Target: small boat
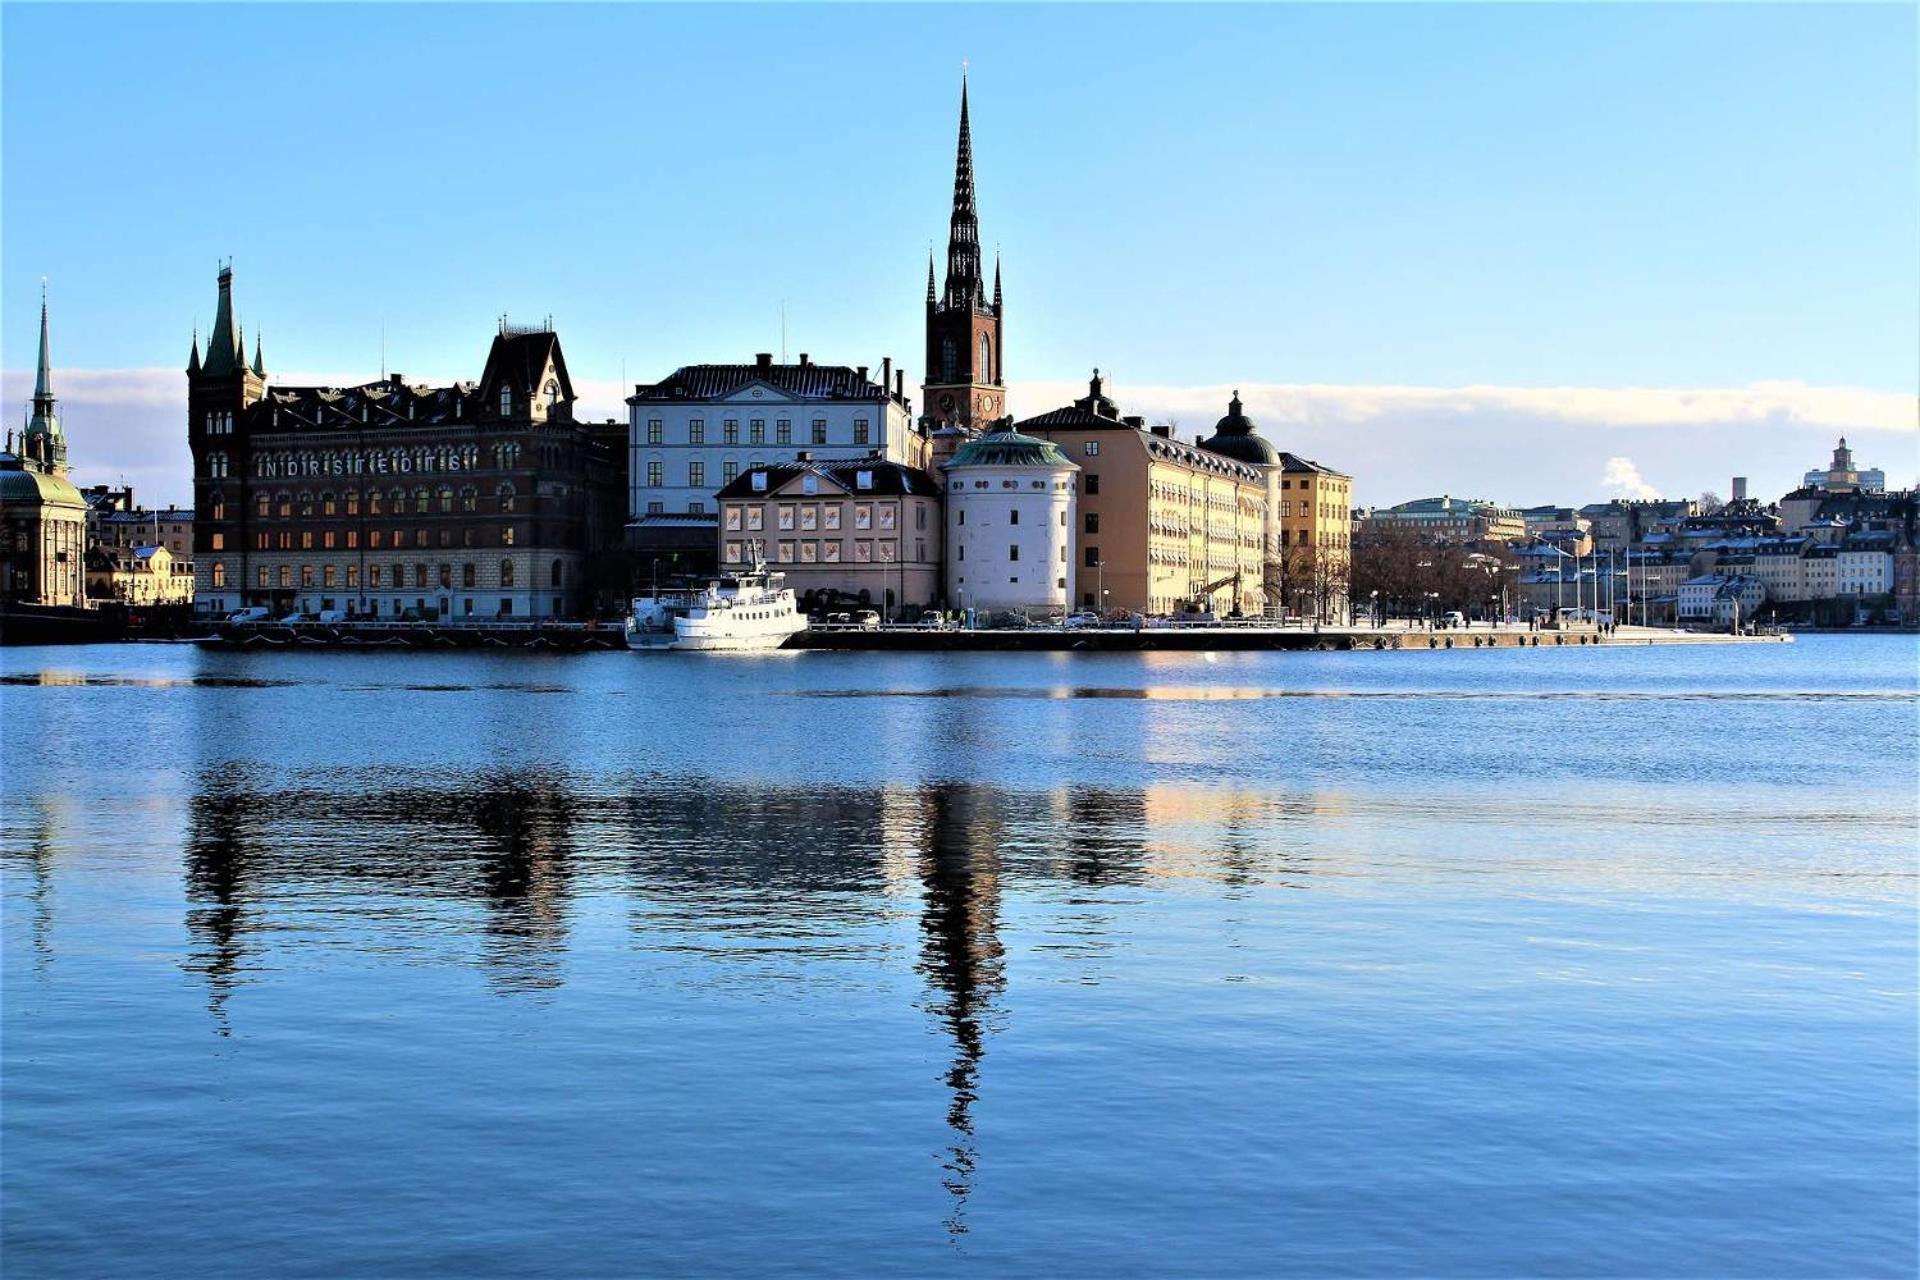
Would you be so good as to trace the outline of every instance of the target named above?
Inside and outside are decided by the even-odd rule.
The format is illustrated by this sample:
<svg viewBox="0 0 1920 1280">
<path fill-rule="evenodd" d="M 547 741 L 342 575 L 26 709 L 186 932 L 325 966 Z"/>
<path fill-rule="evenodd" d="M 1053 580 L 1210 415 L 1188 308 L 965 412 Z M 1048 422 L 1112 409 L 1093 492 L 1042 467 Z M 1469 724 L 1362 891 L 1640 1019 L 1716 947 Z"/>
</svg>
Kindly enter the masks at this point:
<svg viewBox="0 0 1920 1280">
<path fill-rule="evenodd" d="M 799 613 L 794 592 L 783 585 L 785 575 L 768 571 L 756 548 L 750 570 L 710 581 L 703 586 L 656 590 L 652 596 L 635 598 L 624 627 L 627 647 L 637 650 L 695 651 L 766 651 L 780 648 L 792 636 L 806 629 L 806 619 Z"/>
</svg>

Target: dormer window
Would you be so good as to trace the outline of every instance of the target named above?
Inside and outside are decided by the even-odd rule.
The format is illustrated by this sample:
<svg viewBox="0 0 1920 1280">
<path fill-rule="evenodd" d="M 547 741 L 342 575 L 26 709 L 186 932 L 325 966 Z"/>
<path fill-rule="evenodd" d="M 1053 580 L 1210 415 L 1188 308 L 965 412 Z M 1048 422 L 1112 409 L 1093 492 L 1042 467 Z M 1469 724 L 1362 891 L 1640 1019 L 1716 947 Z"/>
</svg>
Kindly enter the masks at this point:
<svg viewBox="0 0 1920 1280">
<path fill-rule="evenodd" d="M 513 400 L 511 388 L 503 386 L 500 390 L 499 401 L 499 411 L 502 416 L 511 416 L 513 409 Z"/>
<path fill-rule="evenodd" d="M 763 492 L 767 490 L 767 474 L 763 471 L 755 471 L 751 478 L 751 487 L 754 491 Z"/>
<path fill-rule="evenodd" d="M 803 477 L 802 492 L 809 495 L 818 494 L 818 477 L 812 474 L 808 474 Z"/>
<path fill-rule="evenodd" d="M 856 473 L 856 488 L 862 490 L 872 490 L 874 478 L 872 470 L 861 470 Z"/>
<path fill-rule="evenodd" d="M 556 379 L 548 379 L 545 388 L 549 409 L 557 405 L 559 397 L 559 387 Z"/>
</svg>

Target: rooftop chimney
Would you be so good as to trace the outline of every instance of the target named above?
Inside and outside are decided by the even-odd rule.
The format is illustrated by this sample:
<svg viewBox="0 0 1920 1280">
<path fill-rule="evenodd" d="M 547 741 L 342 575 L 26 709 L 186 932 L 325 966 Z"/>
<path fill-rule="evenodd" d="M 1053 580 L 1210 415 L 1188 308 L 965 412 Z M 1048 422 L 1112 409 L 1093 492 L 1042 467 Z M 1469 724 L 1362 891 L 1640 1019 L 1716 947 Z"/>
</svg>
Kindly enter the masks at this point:
<svg viewBox="0 0 1920 1280">
<path fill-rule="evenodd" d="M 803 450 L 797 452 L 795 456 L 797 462 L 802 463 L 809 463 L 811 460 L 811 451 Z"/>
<path fill-rule="evenodd" d="M 803 352 L 799 353 L 798 360 L 800 367 L 804 368 L 810 365 L 809 353 Z"/>
<path fill-rule="evenodd" d="M 864 384 L 868 382 L 869 366 L 863 365 L 856 367 L 857 376 L 860 383 Z"/>
<path fill-rule="evenodd" d="M 763 370 L 770 368 L 772 360 L 772 354 L 769 352 L 756 353 L 756 367 Z"/>
<path fill-rule="evenodd" d="M 1732 478 L 1731 492 L 1732 500 L 1738 502 L 1747 500 L 1747 491 L 1748 477 L 1736 476 Z"/>
<path fill-rule="evenodd" d="M 1172 438 L 1172 424 L 1155 424 L 1150 429 L 1150 433 L 1156 436 L 1168 439 Z M 1125 420 L 1127 424 L 1137 429 L 1144 424 L 1144 419 L 1137 417 L 1131 417 Z"/>
<path fill-rule="evenodd" d="M 904 370 L 895 372 L 895 396 L 904 400 Z"/>
<path fill-rule="evenodd" d="M 891 390 L 893 383 L 892 359 L 890 355 L 883 357 L 882 370 L 880 382 L 884 392 Z"/>
</svg>

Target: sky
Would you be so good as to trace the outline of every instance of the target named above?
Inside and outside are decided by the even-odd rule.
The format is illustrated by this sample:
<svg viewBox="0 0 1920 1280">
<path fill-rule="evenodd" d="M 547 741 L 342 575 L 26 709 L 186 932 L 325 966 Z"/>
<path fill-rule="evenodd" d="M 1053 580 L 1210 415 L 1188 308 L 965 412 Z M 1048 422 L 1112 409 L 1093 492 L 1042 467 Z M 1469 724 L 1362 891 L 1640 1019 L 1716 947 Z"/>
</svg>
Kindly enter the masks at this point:
<svg viewBox="0 0 1920 1280">
<path fill-rule="evenodd" d="M 1915 7 L 1908 5 L 805 6 L 48 6 L 0 5 L 0 384 L 12 425 L 25 420 L 43 277 L 52 303 L 55 380 L 79 483 L 130 480 L 150 504 L 190 498 L 182 371 L 193 331 L 212 321 L 217 260 L 234 259 L 238 315 L 280 382 L 362 382 L 388 369 L 435 381 L 477 378 L 499 316 L 556 322 L 587 414 L 623 416 L 621 389 L 688 364 L 782 350 L 824 362 L 877 365 L 889 353 L 919 381 L 927 251 L 944 254 L 962 60 L 968 65 L 982 240 L 1005 261 L 1010 410 L 1036 414 L 1080 394 L 1096 365 L 1123 406 L 1204 436 L 1235 388 L 1276 445 L 1351 473 L 1363 505 L 1445 493 L 1523 504 L 1726 490 L 1732 474 L 1777 497 L 1847 434 L 1860 461 L 1905 486 L 1920 474 L 1920 240 Z"/>
</svg>

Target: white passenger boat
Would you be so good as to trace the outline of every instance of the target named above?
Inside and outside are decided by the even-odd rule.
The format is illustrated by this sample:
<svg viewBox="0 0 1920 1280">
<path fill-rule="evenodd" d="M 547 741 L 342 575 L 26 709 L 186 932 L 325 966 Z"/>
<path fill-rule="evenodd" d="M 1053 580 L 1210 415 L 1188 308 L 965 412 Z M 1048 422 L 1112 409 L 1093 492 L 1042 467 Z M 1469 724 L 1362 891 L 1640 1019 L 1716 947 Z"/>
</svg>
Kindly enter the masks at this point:
<svg viewBox="0 0 1920 1280">
<path fill-rule="evenodd" d="M 710 581 L 705 587 L 657 591 L 653 596 L 636 598 L 624 630 L 628 647 L 640 650 L 744 651 L 779 649 L 790 636 L 806 629 L 807 623 L 798 610 L 794 591 L 783 586 L 783 574 L 769 572 L 757 556 L 750 571 Z"/>
</svg>

